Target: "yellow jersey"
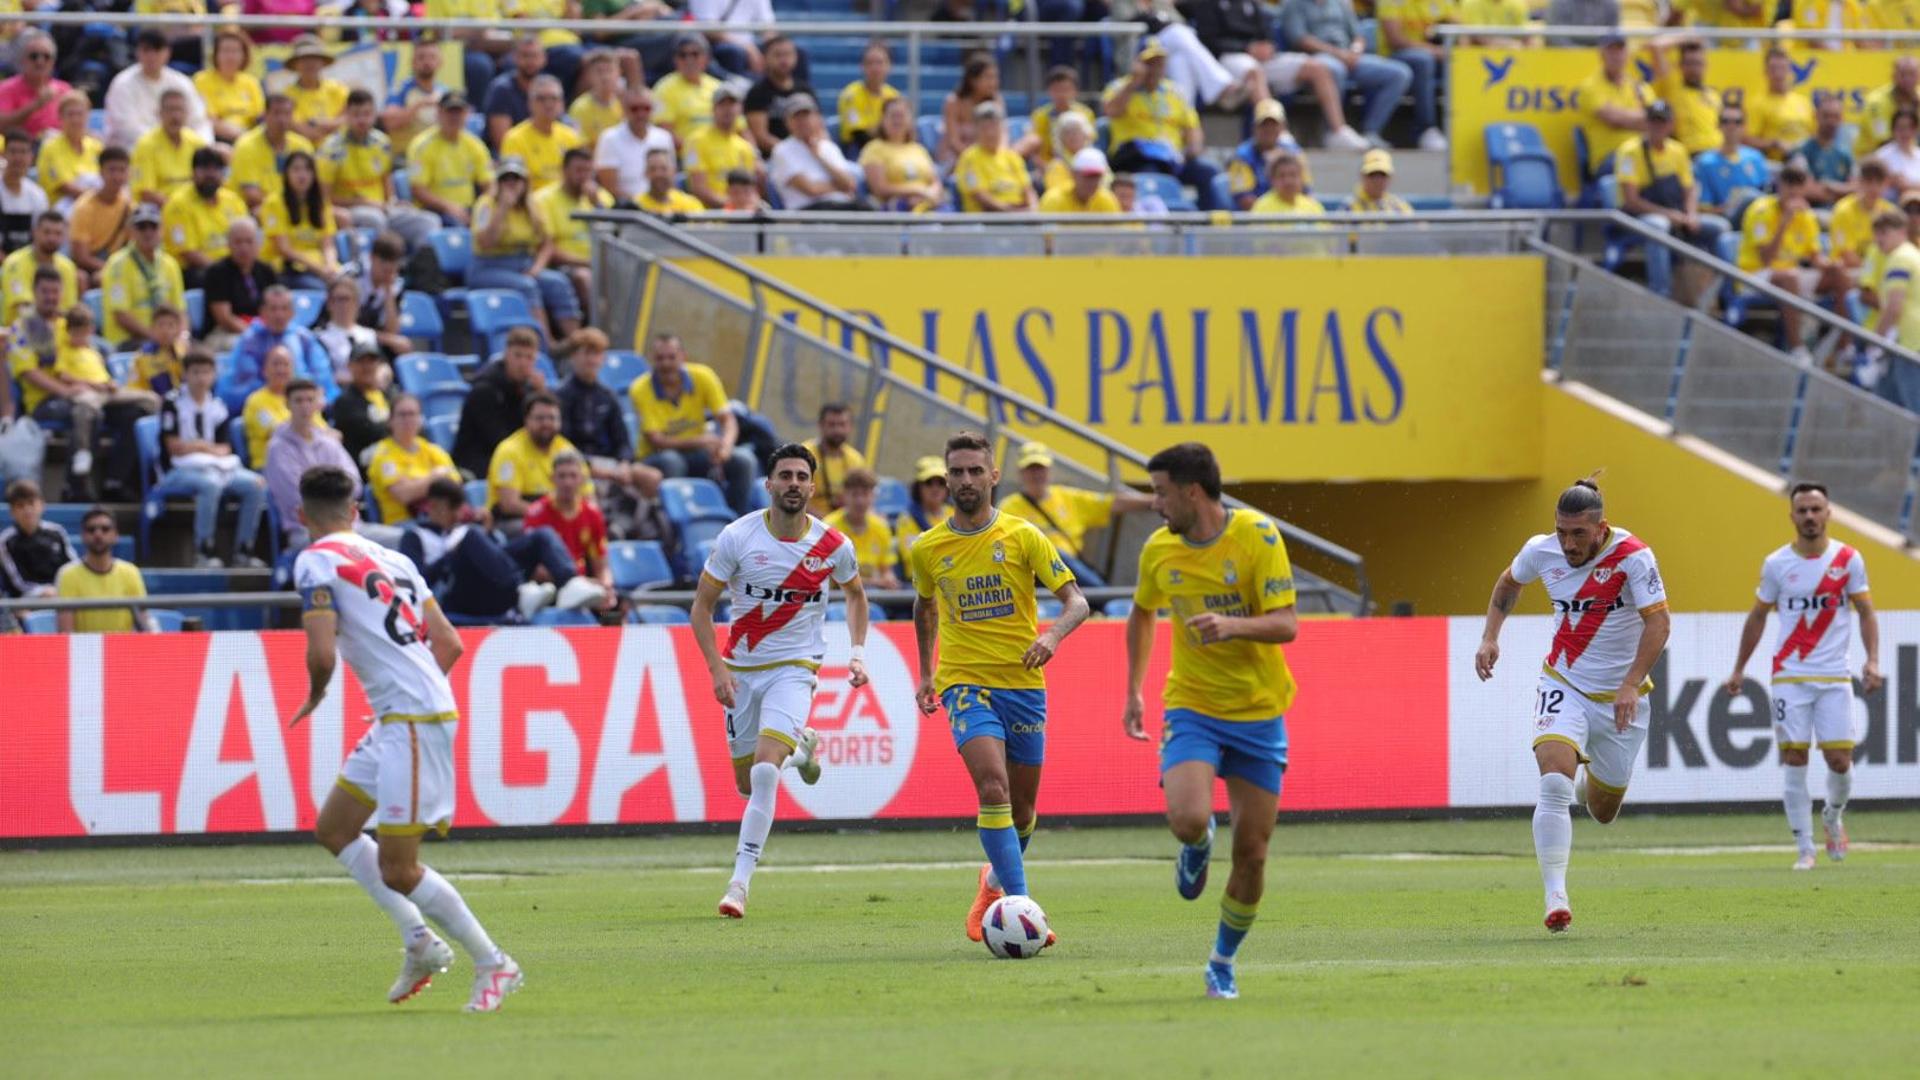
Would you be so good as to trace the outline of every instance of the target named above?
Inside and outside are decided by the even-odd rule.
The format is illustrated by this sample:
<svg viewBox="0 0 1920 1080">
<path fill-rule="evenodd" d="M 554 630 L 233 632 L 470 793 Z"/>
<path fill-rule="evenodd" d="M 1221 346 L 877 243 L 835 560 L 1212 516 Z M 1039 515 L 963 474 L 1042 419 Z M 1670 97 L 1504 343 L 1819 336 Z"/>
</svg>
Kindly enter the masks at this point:
<svg viewBox="0 0 1920 1080">
<path fill-rule="evenodd" d="M 494 503 L 498 502 L 499 492 L 513 489 L 529 499 L 545 494 L 552 489 L 552 460 L 560 453 L 577 449 L 565 436 L 556 434 L 544 452 L 536 446 L 523 427 L 496 446 L 490 461 L 487 480 Z M 588 478 L 582 489 L 585 496 L 591 498 L 595 492 L 593 482 Z"/>
<path fill-rule="evenodd" d="M 184 385 L 184 376 L 182 356 L 173 350 L 163 351 L 148 346 L 142 348 L 135 354 L 129 385 L 134 388 L 147 390 L 163 397 L 173 389 Z"/>
<path fill-rule="evenodd" d="M 130 194 L 124 187 L 116 200 L 110 201 L 102 196 L 102 189 L 94 189 L 76 199 L 69 214 L 69 250 L 76 248 L 91 252 L 97 257 L 109 255 L 126 244 L 129 239 L 131 213 L 133 206 Z"/>
<path fill-rule="evenodd" d="M 1868 20 L 1858 0 L 1795 0 L 1792 12 L 1792 22 L 1795 28 L 1806 30 L 1819 30 L 1830 29 L 1855 30 L 1865 28 Z"/>
<path fill-rule="evenodd" d="M 99 155 L 103 147 L 100 140 L 90 135 L 84 136 L 81 147 L 76 148 L 58 131 L 51 131 L 45 136 L 39 147 L 37 164 L 39 181 L 51 200 L 55 202 L 64 197 L 61 188 L 82 176 L 96 176 L 100 174 Z"/>
<path fill-rule="evenodd" d="M 0 301 L 0 323 L 11 326 L 22 313 L 31 309 L 33 304 L 33 278 L 40 265 L 31 247 L 16 249 L 0 262 L 0 292 L 4 292 L 4 299 Z M 62 313 L 80 302 L 77 267 L 67 255 L 56 252 L 52 260 L 62 279 L 60 306 Z"/>
<path fill-rule="evenodd" d="M 682 169 L 689 177 L 696 173 L 704 175 L 714 195 L 725 195 L 727 171 L 737 169 L 753 174 L 760 164 L 760 158 L 757 150 L 749 140 L 734 132 L 722 132 L 710 124 L 703 124 L 683 138 Z"/>
<path fill-rule="evenodd" d="M 163 128 L 156 127 L 140 137 L 131 151 L 131 187 L 137 200 L 150 191 L 167 197 L 182 188 L 191 188 L 192 176 L 191 160 L 195 152 L 208 144 L 191 129 L 183 128 L 177 143 L 168 138 Z"/>
<path fill-rule="evenodd" d="M 1057 116 L 1052 104 L 1048 103 L 1032 112 L 1030 119 L 1031 130 L 1041 143 L 1036 154 L 1041 162 L 1050 162 L 1060 157 L 1057 136 L 1054 126 Z M 1078 114 L 1085 120 L 1090 132 L 1096 128 L 1096 119 L 1091 108 L 1082 103 L 1075 101 L 1064 111 Z"/>
<path fill-rule="evenodd" d="M 955 185 L 961 197 L 962 211 L 970 213 L 982 212 L 985 208 L 978 198 L 984 194 L 1004 205 L 1025 206 L 1027 194 L 1031 192 L 1031 180 L 1024 162 L 1017 153 L 1004 145 L 998 151 L 989 152 L 975 144 L 965 149 L 958 158 L 954 170 Z"/>
<path fill-rule="evenodd" d="M 1753 137 L 1764 140 L 1774 140 L 1784 143 L 1789 149 L 1784 153 L 1774 152 L 1767 154 L 1772 160 L 1781 161 L 1796 151 L 1816 132 L 1815 110 L 1809 95 L 1790 90 L 1780 95 L 1765 91 L 1746 97 L 1746 104 Z"/>
<path fill-rule="evenodd" d="M 147 596 L 142 573 L 134 564 L 116 559 L 109 571 L 102 573 L 94 570 L 81 559 L 62 566 L 55 581 L 57 595 L 64 599 L 136 598 Z M 113 608 L 74 611 L 74 630 L 83 633 L 130 632 L 136 630 L 132 608 Z"/>
<path fill-rule="evenodd" d="M 930 154 L 924 146 L 913 140 L 902 143 L 894 143 L 878 137 L 867 142 L 859 154 L 858 163 L 863 169 L 872 164 L 879 164 L 887 181 L 897 184 L 925 184 L 938 178 L 939 172 Z"/>
<path fill-rule="evenodd" d="M 316 87 L 306 88 L 296 81 L 285 86 L 282 91 L 293 101 L 294 107 L 293 119 L 296 124 L 306 123 L 317 120 L 338 120 L 343 118 L 346 102 L 350 92 L 348 86 L 333 80 L 323 78 Z"/>
<path fill-rule="evenodd" d="M 1076 558 L 1082 553 L 1086 532 L 1109 524 L 1112 519 L 1113 499 L 1111 495 L 1052 484 L 1044 497 L 1037 504 L 1023 492 L 1017 492 L 1001 501 L 1001 510 L 1031 522 L 1063 553 Z"/>
<path fill-rule="evenodd" d="M 338 230 L 334 208 L 329 204 L 322 204 L 318 220 L 303 219 L 299 224 L 292 223 L 284 198 L 269 200 L 260 207 L 260 229 L 262 241 L 258 258 L 278 271 L 285 271 L 287 261 L 277 242 L 280 237 L 287 238 L 293 254 L 310 267 L 324 266 L 325 249 L 333 245 Z"/>
<path fill-rule="evenodd" d="M 103 269 L 102 311 L 103 323 L 98 332 L 114 343 L 127 340 L 127 334 L 116 317 L 122 312 L 133 314 L 143 323 L 151 323 L 153 308 L 163 303 L 185 313 L 183 272 L 177 260 L 163 249 L 156 251 L 154 259 L 149 261 L 131 244 L 117 252 L 108 259 Z"/>
<path fill-rule="evenodd" d="M 1905 290 L 1905 299 L 1896 333 L 1898 343 L 1909 349 L 1920 348 L 1920 248 L 1909 242 L 1901 245 L 1886 256 L 1885 267 L 1880 279 L 1879 292 L 1883 299 L 1891 289 L 1898 287 Z"/>
<path fill-rule="evenodd" d="M 1044 689 L 1043 670 L 1027 670 L 1021 660 L 1037 636 L 1036 583 L 1054 591 L 1075 579 L 1047 539 L 1027 521 L 996 510 L 986 525 L 974 532 L 957 531 L 951 518 L 922 534 L 912 548 L 908 559 L 915 590 L 922 599 L 938 599 L 939 654 L 935 687 L 941 693 L 958 684 L 998 689 Z"/>
<path fill-rule="evenodd" d="M 1920 31 L 1920 0 L 1867 0 L 1865 19 L 1871 28 L 1896 31 Z"/>
<path fill-rule="evenodd" d="M 1357 185 L 1349 198 L 1348 211 L 1354 213 L 1367 213 L 1405 215 L 1412 215 L 1414 211 L 1410 203 L 1389 191 L 1376 200 L 1368 195 L 1363 186 Z"/>
<path fill-rule="evenodd" d="M 1323 216 L 1326 212 L 1324 205 L 1311 196 L 1303 193 L 1291 199 L 1283 199 L 1276 191 L 1271 190 L 1257 198 L 1249 211 L 1258 214 L 1279 214 L 1295 216 Z"/>
<path fill-rule="evenodd" d="M 637 451 L 643 457 L 663 448 L 653 446 L 648 437 L 649 433 L 657 433 L 672 438 L 687 438 L 704 430 L 711 416 L 718 415 L 729 407 L 726 391 L 717 373 L 708 365 L 687 362 L 684 367 L 680 392 L 677 397 L 666 398 L 657 386 L 657 376 L 651 375 L 634 380 L 629 389 L 629 395 L 638 416 Z"/>
<path fill-rule="evenodd" d="M 875 577 L 889 570 L 893 564 L 893 534 L 883 517 L 876 512 L 869 511 L 864 529 L 856 530 L 850 525 L 844 510 L 835 510 L 823 519 L 827 527 L 837 530 L 847 538 L 857 558 L 860 576 L 864 578 Z"/>
<path fill-rule="evenodd" d="M 344 129 L 329 136 L 320 147 L 316 162 L 319 178 L 331 198 L 357 198 L 383 204 L 388 200 L 389 182 L 395 160 L 390 142 L 384 132 L 372 129 L 364 140 L 354 138 Z"/>
<path fill-rule="evenodd" d="M 454 465 L 447 451 L 418 436 L 413 451 L 407 451 L 391 438 L 383 439 L 374 446 L 367 470 L 368 480 L 381 514 L 382 522 L 388 524 L 404 522 L 412 516 L 408 508 L 392 494 L 392 486 L 396 481 L 427 478 L 437 469 L 453 470 Z"/>
<path fill-rule="evenodd" d="M 1186 133 L 1199 128 L 1199 120 L 1192 106 L 1170 80 L 1164 80 L 1150 92 L 1134 92 L 1129 99 L 1123 115 L 1110 121 L 1110 143 L 1115 149 L 1133 140 L 1158 140 L 1184 153 Z M 1130 76 L 1122 76 L 1109 84 L 1102 96 L 1103 105 L 1115 98 L 1130 80 Z"/>
<path fill-rule="evenodd" d="M 533 255 L 538 247 L 538 235 L 531 216 L 529 200 L 510 214 L 494 244 L 489 247 L 482 247 L 481 237 L 493 214 L 497 212 L 493 195 L 481 196 L 474 204 L 471 217 L 474 255 L 486 257 L 524 255 Z"/>
<path fill-rule="evenodd" d="M 284 136 L 284 148 L 278 151 L 268 142 L 264 128 L 257 127 L 248 131 L 235 141 L 231 155 L 229 175 L 226 186 L 238 194 L 247 186 L 257 187 L 266 201 L 277 199 L 283 189 L 282 172 L 286 158 L 298 150 L 314 156 L 316 148 L 305 136 L 290 130 Z"/>
<path fill-rule="evenodd" d="M 530 191 L 536 192 L 559 181 L 563 157 L 566 151 L 583 145 L 580 134 L 561 123 L 555 122 L 549 131 L 542 134 L 529 119 L 513 126 L 501 141 L 501 157 L 519 156 L 527 168 Z"/>
<path fill-rule="evenodd" d="M 462 131 L 458 140 L 446 140 L 436 127 L 416 137 L 408 151 L 409 176 L 412 192 L 426 192 L 461 208 L 473 208 L 478 197 L 477 185 L 492 185 L 495 178 L 491 156 L 485 144 L 470 132 Z"/>
<path fill-rule="evenodd" d="M 1865 207 L 1858 194 L 1850 194 L 1841 198 L 1833 208 L 1829 225 L 1830 251 L 1836 256 L 1848 251 L 1864 261 L 1874 248 L 1872 217 L 1891 206 L 1883 199 L 1876 200 L 1871 208 Z"/>
<path fill-rule="evenodd" d="M 1643 190 L 1661 179 L 1676 177 L 1684 187 L 1694 187 L 1695 181 L 1692 159 L 1687 150 L 1676 138 L 1668 138 L 1658 150 L 1650 149 L 1641 136 L 1634 136 L 1622 144 L 1615 156 L 1615 173 L 1620 183 L 1631 183 Z"/>
<path fill-rule="evenodd" d="M 676 188 L 669 188 L 662 197 L 656 198 L 647 190 L 634 195 L 633 202 L 642 211 L 662 216 L 681 214 L 695 214 L 705 212 L 707 206 L 696 197 Z"/>
<path fill-rule="evenodd" d="M 1866 94 L 1857 121 L 1856 157 L 1863 160 L 1891 139 L 1892 118 L 1903 108 L 1914 108 L 1913 104 L 1902 101 L 1897 95 L 1895 86 L 1890 83 Z"/>
<path fill-rule="evenodd" d="M 162 211 L 162 226 L 166 250 L 177 257 L 182 252 L 197 251 L 216 261 L 227 256 L 229 243 L 228 232 L 234 222 L 250 215 L 242 196 L 224 188 L 218 189 L 211 204 L 201 198 L 193 187 L 189 185 L 176 191 L 167 200 Z"/>
<path fill-rule="evenodd" d="M 1280 645 L 1237 639 L 1205 645 L 1184 625 L 1189 618 L 1204 613 L 1251 618 L 1296 604 L 1295 582 L 1284 542 L 1273 522 L 1251 511 L 1230 508 L 1222 534 L 1204 544 L 1195 544 L 1163 527 L 1154 532 L 1142 548 L 1134 604 L 1143 610 L 1172 610 L 1172 666 L 1162 694 L 1166 709 L 1186 709 L 1223 721 L 1264 721 L 1283 715 L 1291 705 L 1297 688 Z"/>
<path fill-rule="evenodd" d="M 588 209 L 606 209 L 614 205 L 611 194 L 598 188 L 594 189 L 593 198 L 578 198 L 568 195 L 563 184 L 557 184 L 533 195 L 530 200 L 533 212 L 540 214 L 547 233 L 560 253 L 583 260 L 591 258 L 590 225 L 572 216 L 576 211 Z M 695 212 L 705 208 L 689 195 L 695 206 Z"/>
<path fill-rule="evenodd" d="M 1583 119 L 1582 127 L 1588 143 L 1590 160 L 1595 168 L 1636 132 L 1613 127 L 1599 120 L 1599 111 L 1604 108 L 1642 110 L 1654 100 L 1651 90 L 1628 72 L 1620 84 L 1608 80 L 1603 71 L 1597 71 L 1579 84 L 1576 93 Z"/>
<path fill-rule="evenodd" d="M 1655 88 L 1661 98 L 1669 104 L 1674 114 L 1674 135 L 1690 153 L 1696 154 L 1722 147 L 1723 137 L 1717 124 L 1723 98 L 1719 91 L 1709 86 L 1691 87 L 1684 82 L 1676 54 L 1666 75 L 1658 81 Z"/>
<path fill-rule="evenodd" d="M 569 106 L 568 115 L 581 135 L 585 145 L 590 148 L 597 144 L 600 133 L 624 121 L 624 107 L 617 96 L 612 102 L 601 102 L 590 93 L 583 93 Z"/>
<path fill-rule="evenodd" d="M 1433 26 L 1456 20 L 1455 4 L 1450 0 L 1378 0 L 1375 6 L 1376 17 L 1381 21 L 1392 20 L 1398 22 L 1405 37 L 1412 43 L 1424 42 L 1430 37 Z M 1390 52 L 1384 34 L 1381 40 L 1382 52 Z"/>
<path fill-rule="evenodd" d="M 1691 25 L 1724 28 L 1765 28 L 1771 26 L 1775 5 L 1770 3 L 1757 4 L 1759 10 L 1750 15 L 1740 14 L 1729 10 L 1723 0 L 1690 0 L 1677 6 L 1685 8 L 1689 12 Z"/>
<path fill-rule="evenodd" d="M 697 81 L 686 80 L 675 70 L 663 77 L 653 88 L 656 107 L 651 121 L 684 138 L 693 128 L 711 125 L 713 93 L 723 85 L 717 77 L 703 73 Z"/>
<path fill-rule="evenodd" d="M 224 122 L 247 130 L 258 124 L 265 108 L 265 95 L 259 79 L 243 70 L 230 79 L 207 67 L 193 75 L 192 81 L 203 100 L 209 120 Z"/>
<path fill-rule="evenodd" d="M 1079 200 L 1070 182 L 1066 185 L 1050 187 L 1040 199 L 1039 210 L 1043 213 L 1067 214 L 1072 213 L 1107 214 L 1117 214 L 1122 212 L 1116 196 L 1104 186 L 1096 190 L 1092 196 L 1084 202 Z"/>
<path fill-rule="evenodd" d="M 19 386 L 24 415 L 31 415 L 46 398 L 48 392 L 35 385 L 26 378 L 27 373 L 37 369 L 50 376 L 57 375 L 61 367 L 61 360 L 72 350 L 64 319 L 55 319 L 53 326 L 53 350 L 50 362 L 45 351 L 27 347 L 17 339 L 7 358 L 8 371 Z"/>
<path fill-rule="evenodd" d="M 843 88 L 838 97 L 838 112 L 840 123 L 839 139 L 843 142 L 850 142 L 859 133 L 871 137 L 878 135 L 883 110 L 887 103 L 902 96 L 899 89 L 884 83 L 878 93 L 871 91 L 863 81 L 854 81 Z"/>
<path fill-rule="evenodd" d="M 1742 236 L 1738 254 L 1738 265 L 1742 270 L 1755 271 L 1761 269 L 1761 250 L 1773 237 L 1779 225 L 1781 210 L 1777 196 L 1764 194 L 1750 203 L 1742 222 Z M 1784 238 L 1769 268 L 1774 269 L 1792 269 L 1819 252 L 1821 232 L 1818 221 L 1810 211 L 1803 211 L 1787 223 Z"/>
<path fill-rule="evenodd" d="M 819 474 L 815 477 L 816 491 L 808 510 L 817 516 L 824 517 L 833 510 L 833 496 L 844 489 L 846 475 L 852 470 L 868 467 L 868 461 L 861 452 L 850 444 L 843 444 L 836 453 L 830 456 L 823 452 L 818 438 L 806 440 L 803 444 L 815 457 L 819 467 Z"/>
<path fill-rule="evenodd" d="M 1528 24 L 1529 8 L 1527 0 L 1461 0 L 1458 21 L 1463 26 L 1487 26 L 1520 27 Z"/>
<path fill-rule="evenodd" d="M 507 20 L 522 19 L 563 20 L 568 18 L 566 0 L 501 0 L 499 5 L 502 14 Z M 549 29 L 538 32 L 541 43 L 547 47 L 577 45 L 581 44 L 581 37 L 570 31 Z"/>
<path fill-rule="evenodd" d="M 911 549 L 919 537 L 927 531 L 922 529 L 910 510 L 909 512 L 899 516 L 893 526 L 900 561 L 905 565 Z M 928 529 L 947 520 L 952 516 L 952 507 L 947 504 L 942 504 L 937 515 L 933 515 Z"/>
<path fill-rule="evenodd" d="M 265 467 L 268 444 L 275 429 L 290 418 L 290 410 L 284 394 L 264 387 L 252 392 L 246 399 L 242 407 L 243 427 L 247 439 L 248 461 L 251 467 L 257 470 Z"/>
</svg>

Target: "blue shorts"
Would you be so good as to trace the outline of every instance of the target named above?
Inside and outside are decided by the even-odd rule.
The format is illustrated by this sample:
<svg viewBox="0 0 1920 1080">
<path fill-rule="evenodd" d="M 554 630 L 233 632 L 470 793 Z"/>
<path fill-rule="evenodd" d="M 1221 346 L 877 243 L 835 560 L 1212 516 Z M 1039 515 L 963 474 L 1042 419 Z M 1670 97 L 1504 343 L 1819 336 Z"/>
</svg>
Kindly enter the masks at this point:
<svg viewBox="0 0 1920 1080">
<path fill-rule="evenodd" d="M 1161 772 L 1187 761 L 1203 761 L 1211 765 L 1216 775 L 1222 778 L 1238 777 L 1278 795 L 1287 761 L 1287 741 L 1283 716 L 1260 721 L 1227 721 L 1186 709 L 1169 709 L 1165 715 L 1161 751 Z"/>
<path fill-rule="evenodd" d="M 1008 763 L 1038 767 L 1044 760 L 1046 713 L 1046 692 L 1042 689 L 993 689 L 974 685 L 956 684 L 943 691 L 942 702 L 949 717 L 956 748 L 977 737 L 992 737 L 1004 742 Z"/>
</svg>

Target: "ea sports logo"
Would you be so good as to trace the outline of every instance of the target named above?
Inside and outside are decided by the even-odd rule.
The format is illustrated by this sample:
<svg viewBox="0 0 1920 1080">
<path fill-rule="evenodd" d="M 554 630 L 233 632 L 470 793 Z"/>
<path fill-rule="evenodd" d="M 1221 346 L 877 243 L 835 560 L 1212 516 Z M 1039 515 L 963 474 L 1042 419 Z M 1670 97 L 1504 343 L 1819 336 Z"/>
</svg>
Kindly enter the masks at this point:
<svg viewBox="0 0 1920 1080">
<path fill-rule="evenodd" d="M 871 819 L 896 797 L 912 767 L 921 718 L 913 696 L 914 681 L 902 656 L 886 636 L 876 633 L 868 636 L 866 662 L 870 680 L 866 687 L 851 688 L 845 663 L 831 663 L 820 670 L 809 723 L 820 736 L 818 754 L 825 770 L 818 784 L 807 786 L 794 775 L 787 775 L 785 790 L 811 817 L 829 819 Z M 845 657 L 847 648 L 844 625 L 827 627 L 829 656 Z"/>
</svg>

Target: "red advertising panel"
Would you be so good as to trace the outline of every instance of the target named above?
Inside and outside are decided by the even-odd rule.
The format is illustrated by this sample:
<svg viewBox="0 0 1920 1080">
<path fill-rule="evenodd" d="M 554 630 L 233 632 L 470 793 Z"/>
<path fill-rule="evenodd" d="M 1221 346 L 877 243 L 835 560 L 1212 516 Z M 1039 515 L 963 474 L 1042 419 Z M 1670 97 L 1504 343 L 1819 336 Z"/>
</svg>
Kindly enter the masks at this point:
<svg viewBox="0 0 1920 1080">
<path fill-rule="evenodd" d="M 0 712 L 0 837 L 276 832 L 308 829 L 347 751 L 364 729 L 367 702 L 345 667 L 324 708 L 296 729 L 285 722 L 305 696 L 304 639 L 294 632 L 0 638 L 5 703 Z M 528 826 L 733 821 L 739 813 L 721 714 L 687 629 L 630 625 L 619 629 L 510 629 L 465 631 L 467 653 L 452 675 L 460 706 L 458 826 Z M 1281 805 L 1289 811 L 1447 806 L 1447 623 L 1436 619 L 1310 622 L 1288 653 L 1303 690 L 1288 720 L 1292 760 Z M 872 685 L 853 691 L 841 665 L 823 669 L 811 722 L 822 734 L 826 776 L 812 788 L 787 775 L 778 812 L 783 819 L 972 818 L 976 803 L 941 714 L 921 716 L 915 707 L 912 628 L 881 623 L 868 644 Z M 1119 728 L 1125 689 L 1124 625 L 1105 621 L 1080 629 L 1049 668 L 1048 762 L 1039 805 L 1043 816 L 1159 813 L 1155 744 L 1128 740 Z M 1148 684 L 1156 688 L 1165 675 L 1168 645 L 1163 626 Z M 1149 730 L 1158 733 L 1158 706 L 1150 694 Z"/>
</svg>

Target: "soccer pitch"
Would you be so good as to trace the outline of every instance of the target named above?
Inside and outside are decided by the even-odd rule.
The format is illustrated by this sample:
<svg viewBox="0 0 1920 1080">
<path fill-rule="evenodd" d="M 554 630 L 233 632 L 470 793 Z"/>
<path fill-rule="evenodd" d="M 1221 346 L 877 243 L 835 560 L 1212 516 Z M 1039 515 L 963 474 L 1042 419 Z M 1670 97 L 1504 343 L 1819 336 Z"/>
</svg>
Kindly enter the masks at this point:
<svg viewBox="0 0 1920 1080">
<path fill-rule="evenodd" d="M 1033 962 L 995 961 L 961 931 L 981 854 L 973 832 L 774 836 L 743 923 L 713 915 L 733 853 L 731 836 L 431 843 L 424 857 L 455 880 L 498 941 L 526 968 L 527 984 L 496 1016 L 462 1015 L 471 968 L 465 955 L 422 996 L 395 1008 L 383 1000 L 400 958 L 393 928 L 318 846 L 0 852 L 0 985 L 7 999 L 4 1075 L 367 1075 L 540 1076 L 1507 1076 L 1910 1075 L 1919 1047 L 1920 812 L 1855 812 L 1850 860 L 1794 874 L 1781 815 L 1636 817 L 1630 808 L 1605 830 L 1578 815 L 1571 881 L 1576 923 L 1565 937 L 1547 935 L 1526 820 L 1279 826 L 1260 920 L 1240 955 L 1240 1001 L 1206 1001 L 1200 971 L 1211 943 L 1225 863 L 1199 903 L 1182 902 L 1172 890 L 1172 840 L 1155 828 L 1042 830 L 1032 847 L 1030 879 L 1062 942 Z"/>
</svg>

